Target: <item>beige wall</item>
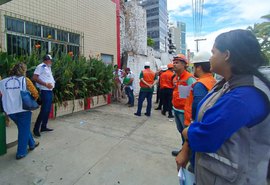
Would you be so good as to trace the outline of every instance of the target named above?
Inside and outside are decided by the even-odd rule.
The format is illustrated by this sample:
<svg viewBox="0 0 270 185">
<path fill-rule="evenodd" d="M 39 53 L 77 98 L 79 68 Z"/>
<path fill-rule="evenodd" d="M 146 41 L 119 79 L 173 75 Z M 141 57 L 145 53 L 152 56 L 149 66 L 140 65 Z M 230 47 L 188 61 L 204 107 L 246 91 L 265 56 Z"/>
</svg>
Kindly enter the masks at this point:
<svg viewBox="0 0 270 185">
<path fill-rule="evenodd" d="M 70 29 L 70 31 L 77 31 L 84 34 L 83 42 L 81 42 L 83 49 L 82 53 L 86 56 L 99 54 L 100 53 L 114 55 L 114 63 L 116 63 L 116 55 L 117 51 L 116 44 L 116 5 L 110 0 L 11 0 L 13 1 L 0 6 L 2 18 L 1 17 L 2 32 L 4 29 L 4 20 L 3 15 L 11 12 L 16 14 L 26 20 L 29 18 L 34 20 L 41 24 L 43 22 L 52 27 L 59 26 L 60 29 L 65 28 Z M 2 33 L 2 47 L 5 47 L 5 38 Z"/>
</svg>

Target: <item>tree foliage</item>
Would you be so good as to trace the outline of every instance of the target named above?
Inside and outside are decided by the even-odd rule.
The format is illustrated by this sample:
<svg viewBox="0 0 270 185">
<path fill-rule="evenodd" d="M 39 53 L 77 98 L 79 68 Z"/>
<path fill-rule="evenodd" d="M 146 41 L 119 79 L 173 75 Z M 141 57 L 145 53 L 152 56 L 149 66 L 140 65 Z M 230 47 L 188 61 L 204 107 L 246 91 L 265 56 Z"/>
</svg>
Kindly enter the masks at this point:
<svg viewBox="0 0 270 185">
<path fill-rule="evenodd" d="M 270 14 L 260 17 L 263 18 L 265 21 L 261 23 L 256 23 L 252 26 L 249 26 L 247 29 L 253 32 L 258 39 L 260 43 L 262 50 L 263 53 L 268 60 L 268 65 L 270 65 L 270 30 Z"/>
<path fill-rule="evenodd" d="M 147 38 L 147 46 L 153 47 L 155 44 L 155 42 L 152 38 L 148 37 Z"/>
<path fill-rule="evenodd" d="M 54 95 L 54 102 L 61 104 L 63 101 L 89 97 L 99 95 L 111 93 L 110 92 L 113 86 L 113 65 L 107 65 L 101 60 L 91 56 L 88 60 L 84 57 L 73 58 L 67 54 L 63 54 L 60 56 L 56 56 L 53 63 L 52 67 L 52 71 L 56 82 L 55 87 L 53 91 Z M 42 62 L 40 54 L 34 52 L 29 56 L 22 56 L 18 57 L 10 55 L 7 55 L 7 53 L 0 52 L 0 75 L 4 78 L 9 76 L 9 71 L 16 63 L 20 62 L 24 62 L 27 66 L 27 76 L 31 79 L 36 66 Z"/>
</svg>

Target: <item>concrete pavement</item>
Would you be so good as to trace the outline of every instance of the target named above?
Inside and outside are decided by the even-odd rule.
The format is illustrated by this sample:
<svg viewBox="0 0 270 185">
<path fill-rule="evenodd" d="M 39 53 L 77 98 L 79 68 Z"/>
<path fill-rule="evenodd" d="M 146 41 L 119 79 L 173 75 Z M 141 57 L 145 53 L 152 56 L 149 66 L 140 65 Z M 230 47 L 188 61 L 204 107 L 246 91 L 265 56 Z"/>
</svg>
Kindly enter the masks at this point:
<svg viewBox="0 0 270 185">
<path fill-rule="evenodd" d="M 130 108 L 122 104 L 112 104 L 104 106 L 86 111 L 80 112 L 50 120 L 49 126 L 55 129 L 53 132 L 43 133 L 40 139 L 40 146 L 28 154 L 26 158 L 19 160 L 15 160 L 16 150 L 17 146 L 9 148 L 7 154 L 0 156 L 0 185 L 28 185 L 32 184 L 41 185 L 47 185 L 51 184 L 62 185 L 116 185 L 120 184 L 125 185 L 177 185 L 178 181 L 175 161 L 171 154 L 171 150 L 178 146 L 180 142 L 178 134 L 174 122 L 170 122 L 168 118 L 160 114 L 160 111 L 152 110 L 152 116 L 149 118 L 143 115 L 145 107 L 143 107 L 142 117 L 136 117 L 132 114 L 136 111 L 136 107 Z"/>
</svg>

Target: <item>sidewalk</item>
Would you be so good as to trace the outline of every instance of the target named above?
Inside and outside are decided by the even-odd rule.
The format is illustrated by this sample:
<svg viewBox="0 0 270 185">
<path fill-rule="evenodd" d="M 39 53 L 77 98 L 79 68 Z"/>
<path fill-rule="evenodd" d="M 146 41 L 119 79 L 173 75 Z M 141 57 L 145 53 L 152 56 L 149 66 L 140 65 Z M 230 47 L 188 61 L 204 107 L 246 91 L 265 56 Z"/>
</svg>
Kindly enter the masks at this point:
<svg viewBox="0 0 270 185">
<path fill-rule="evenodd" d="M 160 111 L 152 110 L 152 116 L 149 118 L 145 116 L 137 117 L 133 115 L 137 107 L 129 108 L 122 104 L 112 104 L 58 118 L 49 121 L 49 126 L 55 130 L 49 133 L 42 133 L 40 140 L 40 146 L 28 154 L 26 158 L 19 160 L 15 160 L 16 150 L 17 146 L 9 148 L 6 155 L 0 156 L 0 185 L 28 185 L 32 184 L 41 185 L 47 185 L 51 184 L 60 185 L 114 185 L 118 184 L 129 185 L 177 185 L 178 181 L 175 160 L 171 155 L 171 150 L 176 148 L 180 142 L 176 127 L 174 122 L 170 122 L 168 118 L 160 114 Z M 158 105 L 153 104 L 153 108 Z M 145 107 L 143 107 L 143 114 Z"/>
</svg>

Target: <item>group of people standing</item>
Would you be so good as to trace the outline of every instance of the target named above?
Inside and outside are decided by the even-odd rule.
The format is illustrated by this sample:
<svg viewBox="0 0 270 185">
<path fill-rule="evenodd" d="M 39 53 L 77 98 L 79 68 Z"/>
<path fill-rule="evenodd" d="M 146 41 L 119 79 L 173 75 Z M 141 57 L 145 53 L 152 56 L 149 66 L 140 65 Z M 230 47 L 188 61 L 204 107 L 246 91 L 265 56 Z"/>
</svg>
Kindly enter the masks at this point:
<svg viewBox="0 0 270 185">
<path fill-rule="evenodd" d="M 266 185 L 267 183 L 266 179 L 270 154 L 270 82 L 257 68 L 266 64 L 266 59 L 263 55 L 258 41 L 254 35 L 249 30 L 233 30 L 221 34 L 216 38 L 212 50 L 212 54 L 205 52 L 200 52 L 196 54 L 192 62 L 194 66 L 194 74 L 187 71 L 188 63 L 184 55 L 180 54 L 174 57 L 172 63 L 167 66 L 162 72 L 158 72 L 159 76 L 160 99 L 161 105 L 157 108 L 165 116 L 167 111 L 169 118 L 175 117 L 176 126 L 182 138 L 182 143 L 179 150 L 171 152 L 176 157 L 177 169 L 184 168 L 190 161 L 191 171 L 195 172 L 195 180 L 197 185 L 251 185 L 255 184 Z M 146 62 L 143 70 L 140 74 L 140 88 L 137 111 L 133 114 L 136 116 L 141 116 L 143 100 L 147 99 L 146 116 L 151 116 L 152 96 L 154 89 L 154 85 L 158 82 L 158 78 L 155 72 L 150 69 L 150 63 Z M 213 76 L 213 72 L 222 77 L 217 83 Z"/>
<path fill-rule="evenodd" d="M 128 107 L 134 107 L 134 73 L 129 69 L 131 68 L 126 68 L 123 70 L 119 69 L 118 66 L 119 65 L 114 65 L 114 69 L 113 73 L 114 77 L 113 99 L 116 101 L 120 102 L 122 97 L 123 97 L 126 95 L 128 97 L 128 101 L 126 105 L 128 105 Z"/>
<path fill-rule="evenodd" d="M 184 143 L 176 159 L 178 169 L 187 165 L 189 160 L 194 168 L 195 176 L 196 185 L 251 185 L 256 184 L 267 185 L 266 177 L 270 154 L 270 140 L 269 136 L 270 130 L 270 83 L 264 75 L 258 71 L 259 67 L 266 64 L 265 56 L 263 57 L 259 43 L 254 35 L 249 30 L 233 30 L 221 34 L 216 38 L 212 50 L 212 55 L 210 59 L 210 71 L 216 73 L 224 78 L 217 82 L 211 90 L 197 105 L 196 111 L 191 110 L 192 114 L 193 122 L 188 126 L 182 130 L 182 134 Z M 205 83 L 205 79 L 199 79 L 193 88 L 193 102 L 196 103 L 195 96 L 195 90 L 203 87 L 197 86 L 199 81 L 205 84 L 205 93 L 212 84 Z M 184 112 L 184 121 L 186 115 Z"/>
<path fill-rule="evenodd" d="M 34 126 L 33 133 L 35 137 L 41 137 L 40 132 L 52 131 L 54 130 L 47 127 L 48 119 L 51 108 L 52 101 L 53 95 L 52 90 L 55 84 L 51 69 L 52 61 L 52 57 L 49 55 L 44 55 L 43 62 L 36 67 L 32 80 L 36 82 L 36 86 L 40 89 L 40 93 L 36 88 L 30 79 L 26 77 L 27 67 L 25 63 L 21 62 L 15 65 L 10 72 L 10 76 L 0 81 L 0 93 L 1 95 L 3 108 L 5 112 L 14 122 L 17 126 L 18 130 L 18 144 L 16 156 L 17 160 L 24 158 L 28 152 L 34 150 L 39 144 L 39 142 L 34 140 L 31 131 L 31 124 L 32 112 L 28 110 L 24 110 L 22 104 L 22 100 L 20 92 L 25 88 L 29 91 L 36 101 L 40 97 L 41 103 L 40 112 Z"/>
</svg>

